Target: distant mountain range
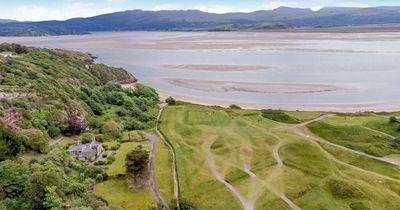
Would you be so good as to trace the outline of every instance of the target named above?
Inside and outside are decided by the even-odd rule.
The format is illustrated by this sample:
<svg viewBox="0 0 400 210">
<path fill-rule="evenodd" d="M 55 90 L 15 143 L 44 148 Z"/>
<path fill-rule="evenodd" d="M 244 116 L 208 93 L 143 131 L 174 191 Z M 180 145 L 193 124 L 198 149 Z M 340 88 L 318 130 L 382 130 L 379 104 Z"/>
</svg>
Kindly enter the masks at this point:
<svg viewBox="0 0 400 210">
<path fill-rule="evenodd" d="M 315 12 L 310 9 L 306 9 L 282 7 L 272 10 L 257 11 L 249 13 L 234 13 L 218 14 L 203 12 L 196 10 L 147 11 L 139 10 L 133 10 L 102 15 L 86 18 L 77 18 L 61 21 L 21 22 L 16 22 L 8 20 L 4 21 L 0 21 L 0 35 L 12 36 L 25 35 L 45 35 L 78 34 L 99 31 L 126 31 L 145 30 L 150 31 L 173 30 L 259 30 L 290 28 L 300 28 L 307 27 L 316 28 L 346 26 L 357 26 L 375 24 L 400 24 L 400 7 L 373 7 L 369 8 L 337 7 L 327 7 Z"/>
<path fill-rule="evenodd" d="M 18 21 L 6 19 L 0 19 L 0 23 L 9 23 L 16 22 Z"/>
</svg>

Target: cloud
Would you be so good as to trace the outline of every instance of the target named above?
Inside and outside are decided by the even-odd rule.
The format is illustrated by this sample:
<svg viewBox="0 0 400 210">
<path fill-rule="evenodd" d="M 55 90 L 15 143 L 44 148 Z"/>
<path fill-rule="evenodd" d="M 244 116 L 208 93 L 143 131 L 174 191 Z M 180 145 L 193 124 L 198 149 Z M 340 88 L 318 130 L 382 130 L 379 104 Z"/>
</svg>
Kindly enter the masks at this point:
<svg viewBox="0 0 400 210">
<path fill-rule="evenodd" d="M 1 18 L 11 19 L 23 21 L 29 21 L 52 20 L 63 20 L 78 17 L 88 17 L 106 13 L 114 12 L 118 10 L 111 7 L 100 7 L 92 3 L 80 2 L 74 1 L 70 1 L 69 4 L 63 6 L 57 7 L 51 7 L 32 5 L 26 5 L 13 8 L 5 9 L 0 7 L 1 12 L 2 10 Z"/>
</svg>

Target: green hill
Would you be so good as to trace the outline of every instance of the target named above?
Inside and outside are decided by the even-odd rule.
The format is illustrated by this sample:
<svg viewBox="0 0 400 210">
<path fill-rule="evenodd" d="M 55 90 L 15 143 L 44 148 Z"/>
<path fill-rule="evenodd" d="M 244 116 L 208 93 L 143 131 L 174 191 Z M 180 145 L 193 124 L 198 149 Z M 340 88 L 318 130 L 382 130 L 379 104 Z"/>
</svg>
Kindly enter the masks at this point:
<svg viewBox="0 0 400 210">
<path fill-rule="evenodd" d="M 58 209 L 62 206 L 74 209 L 108 209 L 107 202 L 93 193 L 94 185 L 108 178 L 103 167 L 97 167 L 78 161 L 66 150 L 66 146 L 78 140 L 87 141 L 94 137 L 99 141 L 131 141 L 130 132 L 154 127 L 157 115 L 159 98 L 155 90 L 140 84 L 136 84 L 137 80 L 125 70 L 94 63 L 90 54 L 60 50 L 52 50 L 26 47 L 14 44 L 1 44 L 0 49 L 0 209 Z M 134 88 L 123 89 L 120 85 L 135 83 Z"/>
</svg>

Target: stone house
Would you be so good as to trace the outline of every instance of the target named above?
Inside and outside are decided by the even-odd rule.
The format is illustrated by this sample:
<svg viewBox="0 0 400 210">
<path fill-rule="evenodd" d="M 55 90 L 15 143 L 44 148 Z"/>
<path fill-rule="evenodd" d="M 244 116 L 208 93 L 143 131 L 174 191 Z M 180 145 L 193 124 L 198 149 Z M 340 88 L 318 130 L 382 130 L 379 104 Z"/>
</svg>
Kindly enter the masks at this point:
<svg viewBox="0 0 400 210">
<path fill-rule="evenodd" d="M 101 143 L 96 141 L 97 140 L 93 140 L 93 141 L 87 144 L 82 144 L 80 143 L 72 145 L 69 147 L 68 151 L 72 153 L 77 156 L 78 159 L 84 161 L 88 162 L 92 162 L 96 160 L 101 156 L 104 151 L 104 149 Z"/>
</svg>

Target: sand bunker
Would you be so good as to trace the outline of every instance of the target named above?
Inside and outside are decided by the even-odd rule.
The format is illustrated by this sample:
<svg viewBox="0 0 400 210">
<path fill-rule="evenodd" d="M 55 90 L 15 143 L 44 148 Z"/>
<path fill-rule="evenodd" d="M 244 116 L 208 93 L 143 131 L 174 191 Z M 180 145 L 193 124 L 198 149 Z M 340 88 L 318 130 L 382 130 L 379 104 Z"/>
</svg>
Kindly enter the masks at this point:
<svg viewBox="0 0 400 210">
<path fill-rule="evenodd" d="M 249 71 L 264 70 L 269 68 L 269 67 L 261 65 L 219 65 L 199 64 L 185 64 L 179 65 L 167 64 L 162 66 L 165 68 L 181 70 L 185 70 L 212 71 L 220 71 L 224 72 L 235 71 Z"/>
<path fill-rule="evenodd" d="M 171 78 L 167 78 L 163 80 L 176 86 L 188 88 L 196 90 L 211 92 L 243 92 L 266 93 L 286 93 L 290 94 L 301 93 L 309 93 L 324 92 L 341 90 L 345 89 L 337 86 L 318 84 L 303 84 L 281 83 L 255 83 L 239 82 L 219 81 L 199 80 L 185 79 Z"/>
</svg>

